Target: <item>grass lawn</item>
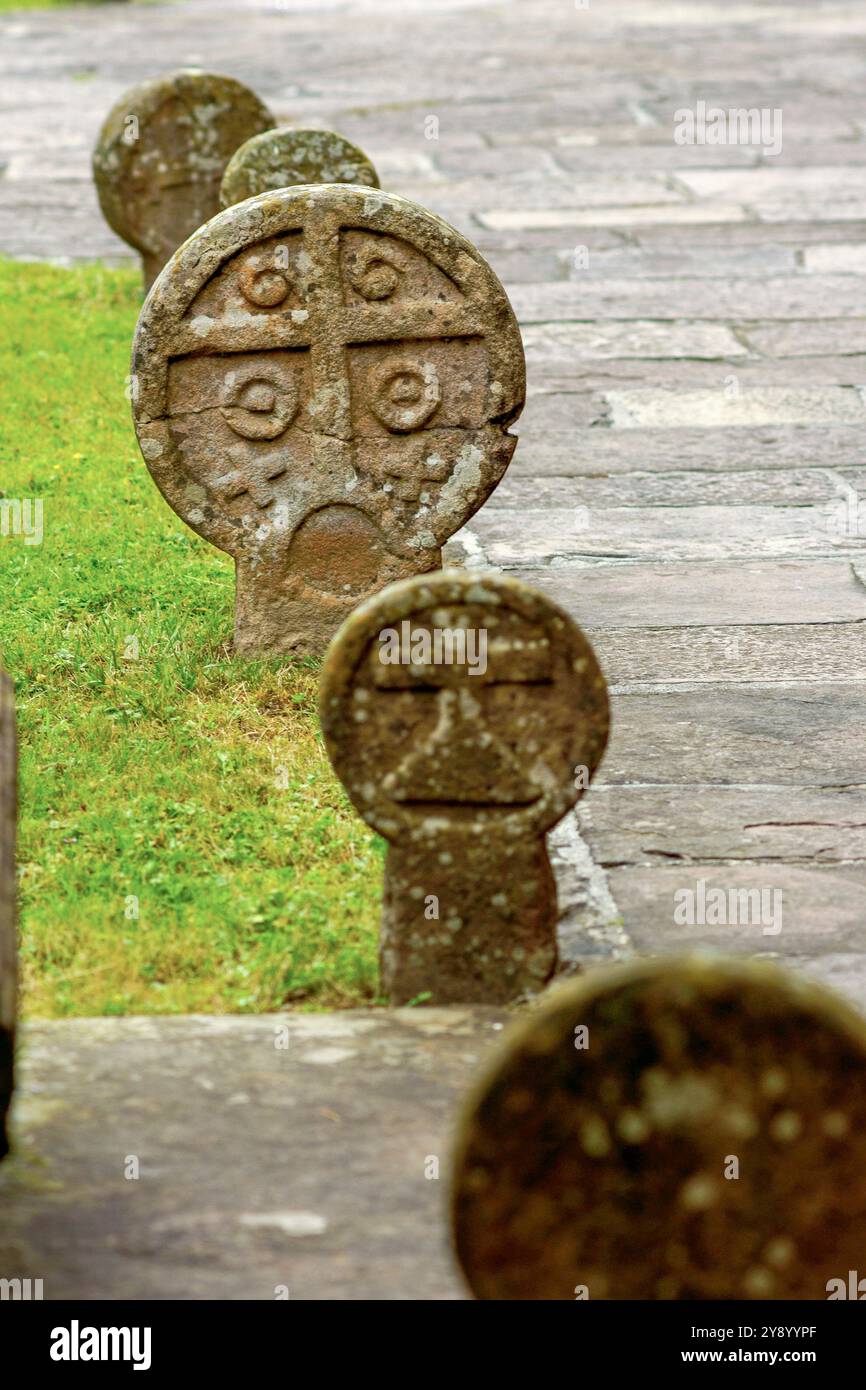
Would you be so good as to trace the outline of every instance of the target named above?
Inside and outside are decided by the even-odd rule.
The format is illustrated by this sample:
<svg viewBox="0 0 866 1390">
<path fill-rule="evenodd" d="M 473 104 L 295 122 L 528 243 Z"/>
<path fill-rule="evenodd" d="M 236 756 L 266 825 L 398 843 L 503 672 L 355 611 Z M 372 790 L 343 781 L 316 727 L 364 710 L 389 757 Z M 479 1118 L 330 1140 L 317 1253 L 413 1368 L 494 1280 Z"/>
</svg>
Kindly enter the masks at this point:
<svg viewBox="0 0 866 1390">
<path fill-rule="evenodd" d="M 287 1004 L 321 1008 L 370 1002 L 377 987 L 376 944 L 383 848 L 352 811 L 325 758 L 315 713 L 317 676 L 312 663 L 234 661 L 224 651 L 232 624 L 233 570 L 230 560 L 185 529 L 155 489 L 138 452 L 125 396 L 130 340 L 139 307 L 139 273 L 92 267 L 70 270 L 0 260 L 0 496 L 44 500 L 44 541 L 28 546 L 21 535 L 0 536 L 0 662 L 15 680 L 21 748 L 20 869 L 24 1015 L 266 1011 Z"/>
</svg>

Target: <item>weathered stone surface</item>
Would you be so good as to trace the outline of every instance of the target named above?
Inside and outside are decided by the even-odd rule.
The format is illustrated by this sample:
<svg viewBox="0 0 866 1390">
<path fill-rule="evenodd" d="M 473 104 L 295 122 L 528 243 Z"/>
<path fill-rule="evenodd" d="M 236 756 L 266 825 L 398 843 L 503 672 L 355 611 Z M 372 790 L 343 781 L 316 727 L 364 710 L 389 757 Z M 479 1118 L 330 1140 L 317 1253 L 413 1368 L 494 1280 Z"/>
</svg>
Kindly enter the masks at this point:
<svg viewBox="0 0 866 1390">
<path fill-rule="evenodd" d="M 574 320 L 629 320 L 633 319 L 766 321 L 817 318 L 862 318 L 862 302 L 848 276 L 816 274 L 737 279 L 609 279 L 602 282 L 579 283 L 575 281 L 547 284 L 526 284 L 513 287 L 512 301 L 521 324 Z"/>
<path fill-rule="evenodd" d="M 508 568 L 572 562 L 580 557 L 622 561 L 645 559 L 651 561 L 662 555 L 669 561 L 712 561 L 742 555 L 743 559 L 827 557 L 834 555 L 863 556 L 863 538 L 840 526 L 832 502 L 818 505 L 777 507 L 758 505 L 687 507 L 599 508 L 590 513 L 577 501 L 568 509 L 549 508 L 522 512 L 519 531 L 507 509 L 485 510 L 472 527 L 484 546 L 491 564 Z"/>
<path fill-rule="evenodd" d="M 378 188 L 380 182 L 374 166 L 361 149 L 336 132 L 319 129 L 282 128 L 263 132 L 246 141 L 232 156 L 224 173 L 220 189 L 220 204 L 225 208 L 259 194 L 299 184 L 344 183 Z"/>
<path fill-rule="evenodd" d="M 866 791 L 861 788 L 711 786 L 595 786 L 579 806 L 580 828 L 597 864 L 604 867 L 743 861 L 828 864 L 866 860 Z"/>
<path fill-rule="evenodd" d="M 817 971 L 826 953 L 860 955 L 855 981 L 849 983 L 848 992 L 861 1009 L 866 1008 L 866 956 L 862 951 L 863 894 L 866 889 L 866 862 L 862 859 L 851 864 L 785 863 L 740 860 L 734 863 L 673 862 L 648 866 L 613 867 L 608 878 L 636 952 L 657 955 L 685 949 L 716 949 L 737 954 L 771 956 L 783 961 L 813 957 Z"/>
<path fill-rule="evenodd" d="M 716 389 L 678 392 L 647 389 L 609 391 L 606 396 L 612 426 L 623 428 L 660 428 L 705 426 L 720 427 L 751 426 L 769 424 L 809 424 L 821 421 L 832 423 L 866 420 L 866 405 L 859 391 L 852 387 L 828 387 L 813 390 L 759 386 L 726 393 L 722 379 Z"/>
<path fill-rule="evenodd" d="M 866 274 L 866 248 L 861 244 L 833 244 L 810 247 L 803 252 L 804 269 L 809 272 L 832 274 L 840 273 L 862 275 Z"/>
<path fill-rule="evenodd" d="M 594 630 L 588 632 L 609 682 L 623 688 L 642 683 L 723 683 L 860 681 L 866 669 L 866 614 L 851 624 L 726 626 L 688 627 Z"/>
<path fill-rule="evenodd" d="M 471 244 L 423 209 L 379 190 L 326 185 L 269 192 L 227 210 L 189 240 L 167 268 L 144 307 L 136 333 L 133 366 L 138 390 L 132 407 L 142 453 L 165 498 L 194 530 L 235 557 L 237 572 L 235 648 L 242 652 L 321 650 L 354 604 L 391 581 L 439 567 L 443 542 L 479 507 L 507 467 L 517 439 L 507 429 L 520 413 L 526 391 L 521 337 L 504 290 Z"/>
<path fill-rule="evenodd" d="M 837 218 L 863 218 L 866 214 L 866 198 L 859 169 L 844 166 L 839 168 L 772 168 L 729 170 L 683 170 L 679 180 L 697 196 L 747 204 L 764 222 L 815 221 Z"/>
<path fill-rule="evenodd" d="M 485 210 L 477 214 L 483 226 L 496 231 L 534 230 L 548 228 L 616 227 L 629 228 L 662 223 L 674 226 L 686 226 L 696 223 L 737 223 L 745 220 L 746 215 L 741 207 L 715 204 L 705 207 L 695 203 L 668 204 L 660 201 L 646 206 L 597 206 L 587 210 L 579 205 L 558 207 L 523 207 L 517 194 L 517 207 Z"/>
<path fill-rule="evenodd" d="M 16 906 L 16 868 L 15 853 L 17 765 L 14 702 L 12 687 L 6 676 L 0 673 L 0 1159 L 7 1151 L 6 1116 L 13 1089 L 13 1065 L 16 1023 L 17 961 Z"/>
<path fill-rule="evenodd" d="M 825 319 L 821 320 L 802 320 L 765 324 L 750 324 L 741 329 L 740 336 L 753 350 L 770 358 L 788 359 L 825 355 L 860 354 L 866 352 L 866 320 Z"/>
<path fill-rule="evenodd" d="M 0 1278 L 43 1278 L 45 1299 L 275 1300 L 282 1285 L 291 1300 L 449 1300 L 464 1297 L 443 1218 L 450 1126 L 474 1067 L 497 1037 L 503 1015 L 493 1009 L 410 1009 L 229 1017 L 95 1018 L 23 1023 L 20 1068 L 13 1111 L 14 1151 L 0 1167 Z M 130 1180 L 130 1155 L 140 1163 L 138 1180 Z"/>
<path fill-rule="evenodd" d="M 507 1035 L 469 1100 L 458 1137 L 452 1198 L 455 1245 L 470 1287 L 483 1299 L 826 1299 L 830 1279 L 843 1278 L 861 1262 L 866 1234 L 866 1024 L 836 996 L 767 964 L 690 957 L 603 969 L 556 991 Z"/>
<path fill-rule="evenodd" d="M 772 563 L 729 560 L 692 566 L 685 584 L 682 566 L 674 564 L 564 566 L 546 570 L 519 568 L 513 577 L 541 587 L 583 627 L 628 628 L 730 626 L 733 639 L 740 624 L 863 624 L 866 619 L 866 588 L 858 582 L 850 563 L 841 559 L 833 561 L 782 561 Z"/>
<path fill-rule="evenodd" d="M 673 471 L 665 473 L 637 472 L 629 475 L 587 476 L 578 481 L 571 477 L 542 477 L 522 476 L 512 467 L 489 500 L 488 510 L 507 510 L 513 513 L 529 509 L 583 507 L 593 510 L 614 507 L 713 506 L 767 504 L 782 506 L 796 504 L 832 503 L 839 499 L 840 486 L 830 474 L 818 469 L 748 471 L 709 474 L 702 472 Z M 862 486 L 859 473 L 851 484 L 856 488 Z M 828 524 L 832 517 L 828 507 Z"/>
<path fill-rule="evenodd" d="M 681 369 L 682 359 L 705 359 L 717 362 L 721 359 L 748 357 L 748 351 L 726 325 L 714 323 L 696 322 L 657 323 L 652 321 L 633 320 L 627 323 L 613 321 L 598 323 L 555 322 L 532 324 L 523 334 L 528 363 L 541 369 L 540 379 L 546 381 L 548 373 L 560 364 L 582 374 L 586 359 L 605 362 L 624 358 L 632 366 L 635 359 L 645 360 L 656 366 L 659 359 L 671 359 Z"/>
<path fill-rule="evenodd" d="M 721 355 L 711 360 L 646 360 L 607 358 L 564 361 L 560 356 L 539 364 L 537 358 L 527 360 L 531 399 L 544 393 L 553 408 L 547 427 L 555 426 L 561 410 L 561 398 L 608 394 L 613 387 L 628 397 L 636 396 L 640 411 L 650 399 L 682 393 L 684 401 L 680 419 L 666 418 L 662 427 L 690 428 L 695 424 L 713 427 L 736 428 L 758 423 L 754 417 L 738 420 L 738 409 L 715 413 L 714 402 L 720 398 L 726 403 L 736 390 L 746 411 L 768 410 L 767 423 L 782 422 L 777 406 L 796 411 L 796 418 L 784 423 L 806 423 L 819 417 L 814 413 L 817 406 L 825 417 L 839 388 L 861 388 L 866 376 L 866 355 L 847 351 L 841 356 L 804 356 L 796 360 L 797 389 L 791 390 L 792 368 L 791 360 L 767 361 L 749 353 Z M 620 425 L 619 412 L 608 404 L 605 415 L 610 424 Z M 537 428 L 545 428 L 544 417 L 538 418 Z M 646 428 L 660 427 L 649 419 Z M 661 413 L 665 414 L 669 403 L 663 402 Z"/>
<path fill-rule="evenodd" d="M 544 983 L 556 965 L 556 891 L 543 836 L 577 800 L 604 751 L 608 724 L 607 690 L 590 646 L 578 628 L 540 593 L 499 577 L 451 572 L 394 585 L 356 610 L 335 638 L 323 668 L 320 711 L 328 754 L 358 812 L 388 840 L 380 956 L 382 983 L 394 1004 L 429 995 L 433 1002 L 505 1002 Z M 454 661 L 444 638 L 465 631 Z"/>
<path fill-rule="evenodd" d="M 763 683 L 758 690 L 722 682 L 712 686 L 641 687 L 618 694 L 617 715 L 602 774 L 605 782 L 633 785 L 756 785 L 797 788 L 806 785 L 843 788 L 866 784 L 866 741 L 863 737 L 863 682 L 818 683 Z"/>
<path fill-rule="evenodd" d="M 573 477 L 602 474 L 622 475 L 634 472 L 672 472 L 696 469 L 709 473 L 741 471 L 746 463 L 749 469 L 840 467 L 857 465 L 862 459 L 862 426 L 826 424 L 819 426 L 777 425 L 773 426 L 636 430 L 589 429 L 553 430 L 540 426 L 527 434 L 512 466 L 514 474 Z"/>
<path fill-rule="evenodd" d="M 276 124 L 272 114 L 253 92 L 232 78 L 190 70 L 182 70 L 130 89 L 115 104 L 102 126 L 93 155 L 93 171 L 103 215 L 115 232 L 141 253 L 147 290 L 169 257 L 189 235 L 220 210 L 219 185 L 229 158 L 242 142 Z"/>
</svg>

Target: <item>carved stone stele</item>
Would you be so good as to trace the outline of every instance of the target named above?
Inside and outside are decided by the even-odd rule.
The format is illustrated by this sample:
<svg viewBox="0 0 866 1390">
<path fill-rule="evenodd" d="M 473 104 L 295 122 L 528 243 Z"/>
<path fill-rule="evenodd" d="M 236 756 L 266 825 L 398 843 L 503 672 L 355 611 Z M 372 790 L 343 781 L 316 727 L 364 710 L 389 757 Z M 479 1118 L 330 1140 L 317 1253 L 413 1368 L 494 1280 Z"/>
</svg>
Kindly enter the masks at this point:
<svg viewBox="0 0 866 1390">
<path fill-rule="evenodd" d="M 191 69 L 181 70 L 131 88 L 114 104 L 101 128 L 92 159 L 95 184 L 103 214 L 115 233 L 141 253 L 146 291 L 167 260 L 189 235 L 220 210 L 219 187 L 230 156 L 249 138 L 275 125 L 274 117 L 253 92 L 235 79 Z"/>
<path fill-rule="evenodd" d="M 828 1299 L 854 1269 L 863 1274 L 866 1243 L 866 1022 L 829 991 L 766 962 L 705 956 L 652 960 L 594 970 L 575 982 L 556 987 L 504 1036 L 469 1095 L 459 1124 L 453 1171 L 452 1212 L 456 1252 L 470 1286 L 479 1299 L 644 1300 Z"/>
<path fill-rule="evenodd" d="M 134 340 L 132 412 L 146 465 L 171 506 L 198 533 L 234 557 L 236 565 L 235 649 L 250 654 L 296 651 L 321 652 L 344 617 L 359 601 L 394 580 L 439 568 L 442 544 L 480 507 L 507 467 L 517 440 L 508 430 L 525 403 L 525 367 L 520 333 L 506 295 L 491 269 L 468 241 L 434 215 L 394 194 L 352 186 L 283 188 L 230 207 L 189 239 L 160 277 L 143 308 Z"/>
<path fill-rule="evenodd" d="M 379 187 L 379 178 L 370 160 L 358 147 L 334 131 L 291 127 L 266 131 L 245 142 L 233 155 L 223 177 L 220 192 L 221 205 L 225 208 L 256 195 L 294 185 L 335 183 Z"/>
<path fill-rule="evenodd" d="M 571 619 L 542 594 L 518 582 L 490 574 L 446 571 L 393 585 L 353 612 L 333 641 L 321 673 L 320 716 L 328 754 L 356 809 L 389 843 L 385 872 L 380 959 L 382 985 L 393 1004 L 424 998 L 433 1003 L 474 1002 L 501 1003 L 542 987 L 556 965 L 556 888 L 543 836 L 578 799 L 604 750 L 608 729 L 608 691 L 589 642 Z"/>
</svg>

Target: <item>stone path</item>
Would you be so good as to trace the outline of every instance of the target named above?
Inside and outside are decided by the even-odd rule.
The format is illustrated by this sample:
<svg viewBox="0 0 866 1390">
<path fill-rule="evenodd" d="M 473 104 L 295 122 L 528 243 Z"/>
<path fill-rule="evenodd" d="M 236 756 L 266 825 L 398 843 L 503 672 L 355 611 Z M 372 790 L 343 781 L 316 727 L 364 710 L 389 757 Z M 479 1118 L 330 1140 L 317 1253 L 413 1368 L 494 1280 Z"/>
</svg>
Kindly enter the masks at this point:
<svg viewBox="0 0 866 1390">
<path fill-rule="evenodd" d="M 16 1100 L 17 1155 L 0 1167 L 0 1278 L 42 1278 L 45 1299 L 448 1299 L 462 1297 L 462 1282 L 448 1251 L 447 1164 L 454 1113 L 476 1064 L 503 1025 L 494 1010 L 453 1008 L 234 1018 L 90 1019 L 28 1025 L 23 1093 Z"/>
<path fill-rule="evenodd" d="M 89 180 L 89 151 L 104 112 L 127 85 L 186 62 L 226 71 L 253 86 L 283 120 L 332 124 L 369 153 L 385 186 L 437 210 L 480 245 L 504 281 L 523 325 L 531 393 L 509 475 L 464 535 L 460 553 L 541 585 L 587 628 L 612 684 L 614 735 L 598 781 L 581 805 L 580 834 L 566 824 L 555 839 L 567 954 L 574 960 L 703 944 L 777 957 L 833 983 L 866 1008 L 866 960 L 861 941 L 866 853 L 866 739 L 863 716 L 866 597 L 866 298 L 866 122 L 860 97 L 866 14 L 861 3 L 592 0 L 586 9 L 560 0 L 466 5 L 457 0 L 247 4 L 196 2 L 168 7 L 115 6 L 2 16 L 0 31 L 0 252 L 22 257 L 125 259 L 127 252 L 102 223 Z M 31 1197 L 24 1238 L 43 1265 L 71 1240 L 65 1291 L 140 1288 L 187 1276 L 190 1290 L 257 1298 L 243 1261 L 277 1283 L 285 1250 L 303 1250 L 298 1296 L 390 1296 L 450 1296 L 456 1289 L 441 1252 L 431 1193 L 437 1184 L 418 1180 L 418 1152 L 439 1153 L 449 1108 L 487 1025 L 479 1019 L 436 1038 L 450 1068 L 381 1111 L 400 1066 L 381 1084 L 372 1040 L 399 1024 L 370 1021 L 366 1104 L 339 1108 L 353 1071 L 311 1066 L 277 1103 L 273 1133 L 253 1128 L 239 1185 L 220 1165 L 229 1096 L 247 1082 L 223 1080 L 198 1125 L 167 1111 L 158 1084 L 162 1029 L 175 1040 L 176 1094 L 195 1093 L 202 1028 L 244 1059 L 264 1021 L 159 1024 L 138 1098 L 170 1210 L 154 1209 L 178 1243 L 181 1276 L 151 1260 L 144 1235 L 128 1236 L 113 1186 L 100 1198 L 94 1173 L 136 1147 L 118 1129 L 109 1160 L 99 1138 L 115 1098 L 108 1087 L 75 1128 L 44 1126 L 37 1151 L 58 1147 L 68 1194 L 89 1193 L 85 1214 L 68 1198 Z M 239 1229 L 226 1216 L 241 1186 L 252 1211 L 284 1210 L 272 1193 L 300 1131 L 286 1130 L 279 1106 L 318 1104 L 337 1115 L 329 1167 L 302 1157 L 290 1203 L 328 1218 L 330 1235 L 297 1238 L 278 1225 Z M 69 1077 L 49 1062 L 52 1055 L 119 1070 L 135 1052 L 135 1022 L 32 1025 L 25 1102 L 64 1103 Z M 754 145 L 677 145 L 675 112 L 707 106 L 782 109 L 782 152 L 772 157 Z M 673 894 L 698 885 L 782 893 L 783 927 L 675 925 Z M 388 1218 L 406 1257 L 386 1266 L 375 1222 Z M 133 1049 L 99 1061 L 102 1028 Z M 365 1168 L 356 1212 L 340 1184 Z M 411 1154 L 388 1138 L 405 1126 L 416 1138 Z M 194 1179 L 201 1143 L 211 1144 L 202 1183 Z M 209 1182 L 225 1183 L 225 1208 L 206 1195 Z M 274 1245 L 274 1264 L 258 1261 L 256 1240 Z"/>
</svg>

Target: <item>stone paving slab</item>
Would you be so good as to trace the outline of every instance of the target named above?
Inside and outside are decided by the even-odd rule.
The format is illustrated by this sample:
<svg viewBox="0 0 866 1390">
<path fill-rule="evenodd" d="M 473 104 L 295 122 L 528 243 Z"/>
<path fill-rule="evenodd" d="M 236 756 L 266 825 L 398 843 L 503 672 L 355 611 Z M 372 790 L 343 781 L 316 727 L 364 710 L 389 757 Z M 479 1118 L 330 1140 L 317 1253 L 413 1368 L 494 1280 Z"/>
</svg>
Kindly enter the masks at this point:
<svg viewBox="0 0 866 1390">
<path fill-rule="evenodd" d="M 808 682 L 780 684 L 648 687 L 618 689 L 611 740 L 597 780 L 601 784 L 649 784 L 679 786 L 703 783 L 791 788 L 809 785 L 820 787 L 856 787 L 866 785 L 866 742 L 863 738 L 863 683 Z M 781 799 L 789 806 L 792 793 L 783 790 Z"/>
<path fill-rule="evenodd" d="M 451 1132 L 456 1107 L 480 1058 L 496 1039 L 504 1014 L 480 1009 L 351 1011 L 335 1015 L 103 1019 L 32 1023 L 23 1032 L 20 1093 L 13 1112 L 17 1156 L 0 1167 L 0 1277 L 42 1278 L 45 1299 L 273 1299 L 282 1285 L 292 1300 L 451 1299 L 466 1296 L 448 1247 L 445 1212 Z M 439 1178 L 425 1177 L 431 1158 L 439 1162 Z"/>
<path fill-rule="evenodd" d="M 582 477 L 579 482 L 569 477 L 505 476 L 489 500 L 489 511 L 500 510 L 555 509 L 578 505 L 589 509 L 591 523 L 593 509 L 617 506 L 638 508 L 668 506 L 732 506 L 757 504 L 802 505 L 834 501 L 842 491 L 838 479 L 844 478 L 857 490 L 866 480 L 866 470 L 781 469 L 710 475 L 702 472 L 654 473 L 632 473 L 624 476 Z"/>
<path fill-rule="evenodd" d="M 511 298 L 521 323 L 598 319 L 630 320 L 635 318 L 723 320 L 781 320 L 828 317 L 828 308 L 834 318 L 864 318 L 864 303 L 861 288 L 846 275 L 810 275 L 771 276 L 764 279 L 748 277 L 719 281 L 716 277 L 673 279 L 608 279 L 601 287 L 594 281 L 521 285 L 513 287 Z"/>
<path fill-rule="evenodd" d="M 681 565 L 658 563 L 608 565 L 593 563 L 538 569 L 518 567 L 513 573 L 531 585 L 544 583 L 550 596 L 567 608 L 583 626 L 597 630 L 669 627 L 694 629 L 730 627 L 735 635 L 740 625 L 862 623 L 866 617 L 866 590 L 848 561 L 833 560 L 766 562 L 735 560 L 689 565 L 687 576 Z"/>
<path fill-rule="evenodd" d="M 864 556 L 864 536 L 839 534 L 828 517 L 826 506 L 801 506 L 775 507 L 754 505 L 685 507 L 597 508 L 587 516 L 577 504 L 569 509 L 549 508 L 523 512 L 517 536 L 512 515 L 503 509 L 486 511 L 475 520 L 474 529 L 492 564 L 508 568 L 545 564 L 581 556 L 623 560 L 654 559 L 661 553 L 669 560 L 692 562 L 726 558 L 738 553 L 742 558 L 827 557 L 835 554 Z"/>
<path fill-rule="evenodd" d="M 866 790 L 858 787 L 844 789 L 816 787 L 785 788 L 784 801 L 775 787 L 640 787 L 619 785 L 593 788 L 580 807 L 581 831 L 599 865 L 607 867 L 683 862 L 720 863 L 739 860 L 819 863 L 866 862 Z"/>
<path fill-rule="evenodd" d="M 822 957 L 847 957 L 848 965 L 843 992 L 862 1004 L 866 990 L 866 957 L 862 950 L 862 907 L 866 878 L 866 865 L 861 863 L 822 867 L 779 864 L 768 866 L 690 862 L 687 869 L 680 865 L 613 869 L 610 874 L 611 888 L 622 911 L 633 944 L 642 953 L 655 955 L 695 948 L 750 955 L 768 955 L 784 961 L 796 958 L 798 969 L 808 962 L 811 974 L 823 979 Z M 741 890 L 764 889 L 766 913 L 757 909 L 747 922 L 678 925 L 675 919 L 676 894 L 686 888 L 698 893 L 698 880 L 704 883 L 704 893 L 715 887 L 727 894 Z"/>
<path fill-rule="evenodd" d="M 742 353 L 732 353 L 709 360 L 669 360 L 587 359 L 583 370 L 573 361 L 545 361 L 532 354 L 528 362 L 536 383 L 543 375 L 544 386 L 534 385 L 530 393 L 536 413 L 554 398 L 549 414 L 560 420 L 576 396 L 602 397 L 603 422 L 619 428 L 634 428 L 636 423 L 651 428 L 686 428 L 699 410 L 706 425 L 719 424 L 726 428 L 747 427 L 752 424 L 808 424 L 822 418 L 835 422 L 860 419 L 866 387 L 866 354 L 850 352 L 839 356 L 799 356 L 796 362 L 797 390 L 791 390 L 792 364 L 789 360 L 769 361 L 755 357 L 742 343 Z"/>
<path fill-rule="evenodd" d="M 862 681 L 866 660 L 866 625 L 861 621 L 848 624 L 763 626 L 702 626 L 699 630 L 678 627 L 631 630 L 619 628 L 611 630 L 586 629 L 608 680 L 619 686 L 641 683 L 717 683 Z"/>
<path fill-rule="evenodd" d="M 674 472 L 702 469 L 707 474 L 759 469 L 856 466 L 862 458 L 862 428 L 829 424 L 825 426 L 790 426 L 663 429 L 640 431 L 627 431 L 597 428 L 564 431 L 545 428 L 534 429 L 525 447 L 518 450 L 509 469 L 509 476 L 570 477 L 593 475 L 622 477 L 633 472 Z"/>
</svg>

